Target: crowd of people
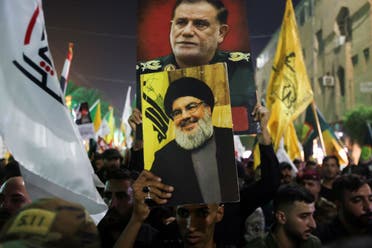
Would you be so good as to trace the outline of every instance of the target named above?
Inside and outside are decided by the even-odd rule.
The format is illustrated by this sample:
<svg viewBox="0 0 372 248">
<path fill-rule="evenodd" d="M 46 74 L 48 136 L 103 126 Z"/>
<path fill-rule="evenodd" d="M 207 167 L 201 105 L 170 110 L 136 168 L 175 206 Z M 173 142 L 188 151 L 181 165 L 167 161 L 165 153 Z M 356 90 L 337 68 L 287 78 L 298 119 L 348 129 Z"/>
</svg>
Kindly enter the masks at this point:
<svg viewBox="0 0 372 248">
<path fill-rule="evenodd" d="M 341 172 L 337 156 L 326 156 L 320 166 L 313 160 L 305 161 L 279 162 L 275 154 L 267 126 L 270 114 L 268 110 L 258 102 L 250 114 L 260 126 L 257 136 L 261 165 L 254 169 L 252 160 L 240 159 L 228 165 L 239 173 L 237 182 L 240 201 L 224 201 L 220 195 L 224 188 L 213 192 L 213 197 L 205 198 L 211 190 L 199 175 L 198 182 L 201 189 L 199 203 L 182 202 L 182 196 L 177 190 L 182 186 L 187 191 L 189 185 L 174 185 L 157 174 L 157 169 L 150 171 L 144 169 L 142 136 L 137 135 L 141 129 L 142 118 L 140 109 L 134 109 L 128 121 L 134 131 L 135 141 L 132 147 L 123 154 L 118 149 L 110 148 L 101 153 L 93 150 L 89 154 L 94 171 L 103 184 L 96 186 L 109 208 L 97 225 L 80 205 L 55 198 L 32 201 L 28 193 L 17 162 L 13 160 L 1 165 L 0 212 L 0 243 L 12 247 L 175 247 L 278 247 L 282 248 L 301 247 L 367 247 L 371 244 L 372 206 L 371 182 L 368 168 L 365 172 L 360 166 L 351 165 Z M 173 10 L 170 37 L 172 54 L 158 59 L 157 71 L 169 68 L 167 63 L 171 63 L 176 69 L 224 61 L 228 63 L 228 54 L 218 50 L 228 31 L 227 18 L 229 14 L 220 0 L 177 0 Z M 200 129 L 201 110 L 211 114 L 214 105 L 213 97 L 205 99 L 194 92 L 183 93 L 170 101 L 167 111 L 171 120 L 177 118 L 175 129 L 184 130 L 186 138 L 195 139 L 190 134 Z M 216 128 L 212 127 L 210 135 L 198 145 L 207 146 L 220 157 L 224 155 L 214 144 Z M 207 167 L 218 162 L 199 154 L 191 153 L 193 163 L 197 157 L 203 159 L 195 164 Z M 218 176 L 219 171 L 209 171 L 219 182 L 223 180 L 224 174 Z M 176 205 L 169 204 L 177 193 L 178 200 Z M 148 68 L 139 67 L 138 74 L 145 73 Z M 181 98 L 194 99 L 190 102 L 177 101 Z M 181 146 L 183 152 L 195 149 Z M 180 162 L 168 164 L 176 169 Z M 169 162 L 164 158 L 159 166 Z M 203 145 L 212 138 L 213 143 Z M 180 143 L 176 140 L 173 147 Z M 236 68 L 230 65 L 234 72 Z"/>
<path fill-rule="evenodd" d="M 240 201 L 233 203 L 188 204 L 173 206 L 166 205 L 176 189 L 170 185 L 163 184 L 160 178 L 148 170 L 139 171 L 131 168 L 129 162 L 124 162 L 123 156 L 117 149 L 109 149 L 92 157 L 92 164 L 105 186 L 100 191 L 109 208 L 102 220 L 97 225 L 87 215 L 77 222 L 75 215 L 84 210 L 82 206 L 59 199 L 40 200 L 32 203 L 16 161 L 12 160 L 2 168 L 2 185 L 0 189 L 0 222 L 2 230 L 0 234 L 0 242 L 19 244 L 39 244 L 43 247 L 71 247 L 76 244 L 85 247 L 320 247 L 327 245 L 327 247 L 350 247 L 368 247 L 372 232 L 372 203 L 371 178 L 360 168 L 354 170 L 355 165 L 349 165 L 342 172 L 336 156 L 326 156 L 320 166 L 313 161 L 297 163 L 297 173 L 293 173 L 294 167 L 286 162 L 278 163 L 271 145 L 269 137 L 265 140 L 268 111 L 262 106 L 256 109 L 263 128 L 260 135 L 261 166 L 255 170 L 250 160 L 235 164 L 244 172 L 239 174 L 240 184 Z M 41 224 L 44 219 L 56 215 L 43 233 L 42 225 L 33 224 L 37 219 Z M 30 229 L 15 228 L 14 225 L 37 225 Z M 59 236 L 68 237 L 65 242 L 61 245 Z M 46 238 L 46 232 L 50 237 Z"/>
</svg>

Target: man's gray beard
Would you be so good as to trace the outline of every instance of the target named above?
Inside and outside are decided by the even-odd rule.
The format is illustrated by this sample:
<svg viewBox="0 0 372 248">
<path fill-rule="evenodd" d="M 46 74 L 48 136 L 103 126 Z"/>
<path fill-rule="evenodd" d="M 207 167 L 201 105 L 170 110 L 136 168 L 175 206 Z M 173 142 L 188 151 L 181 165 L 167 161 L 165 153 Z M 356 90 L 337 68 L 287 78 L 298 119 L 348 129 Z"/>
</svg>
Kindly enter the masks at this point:
<svg viewBox="0 0 372 248">
<path fill-rule="evenodd" d="M 213 128 L 211 115 L 206 109 L 204 112 L 204 117 L 199 119 L 197 123 L 198 123 L 198 126 L 196 132 L 191 134 L 188 134 L 184 132 L 178 127 L 175 128 L 175 140 L 178 145 L 184 149 L 189 150 L 191 150 L 199 147 L 205 143 L 213 134 Z"/>
</svg>

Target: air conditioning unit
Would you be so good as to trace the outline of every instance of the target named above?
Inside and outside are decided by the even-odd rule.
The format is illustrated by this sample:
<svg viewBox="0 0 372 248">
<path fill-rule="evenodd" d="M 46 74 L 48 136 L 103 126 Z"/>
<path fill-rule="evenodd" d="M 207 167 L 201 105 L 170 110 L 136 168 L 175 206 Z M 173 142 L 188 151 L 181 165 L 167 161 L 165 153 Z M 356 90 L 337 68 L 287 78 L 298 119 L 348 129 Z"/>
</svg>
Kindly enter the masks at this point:
<svg viewBox="0 0 372 248">
<path fill-rule="evenodd" d="M 345 42 L 346 40 L 346 36 L 342 35 L 339 36 L 335 38 L 336 47 L 342 46 Z"/>
<path fill-rule="evenodd" d="M 334 77 L 329 75 L 325 75 L 324 77 L 323 75 L 322 82 L 323 86 L 328 87 L 333 87 L 334 85 Z"/>
</svg>

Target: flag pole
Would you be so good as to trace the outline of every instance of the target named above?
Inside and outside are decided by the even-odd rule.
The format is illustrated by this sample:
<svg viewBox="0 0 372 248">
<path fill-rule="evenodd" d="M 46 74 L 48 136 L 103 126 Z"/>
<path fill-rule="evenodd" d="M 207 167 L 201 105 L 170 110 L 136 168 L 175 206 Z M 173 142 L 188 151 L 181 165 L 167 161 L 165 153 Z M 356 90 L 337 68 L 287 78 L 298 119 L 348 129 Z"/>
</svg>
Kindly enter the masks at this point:
<svg viewBox="0 0 372 248">
<path fill-rule="evenodd" d="M 321 144 L 322 149 L 324 154 L 326 155 L 325 144 L 324 146 L 324 141 L 322 133 L 320 126 L 319 120 L 316 108 L 315 101 L 312 101 L 311 105 L 314 116 L 314 117 L 316 124 L 319 137 Z"/>
<path fill-rule="evenodd" d="M 90 113 L 100 101 L 100 99 L 97 99 L 89 109 Z"/>
<path fill-rule="evenodd" d="M 66 58 L 61 75 L 60 79 L 60 83 L 61 89 L 64 96 L 66 93 L 68 80 L 70 68 L 71 63 L 73 56 L 73 47 L 74 45 L 71 41 L 69 44 L 68 52 Z"/>
</svg>

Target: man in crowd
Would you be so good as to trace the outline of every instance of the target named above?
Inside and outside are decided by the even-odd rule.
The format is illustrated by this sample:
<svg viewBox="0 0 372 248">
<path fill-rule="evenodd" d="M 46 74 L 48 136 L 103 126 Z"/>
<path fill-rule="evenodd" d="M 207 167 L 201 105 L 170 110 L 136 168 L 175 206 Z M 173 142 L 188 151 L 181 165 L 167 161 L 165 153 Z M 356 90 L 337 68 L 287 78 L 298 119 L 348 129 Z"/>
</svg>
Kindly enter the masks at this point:
<svg viewBox="0 0 372 248">
<path fill-rule="evenodd" d="M 191 204 L 189 205 L 178 205 L 176 212 L 177 223 L 183 242 L 183 247 L 196 247 L 211 248 L 215 247 L 214 236 L 215 225 L 223 218 L 224 210 L 223 205 L 215 204 Z M 142 225 L 150 212 L 150 207 L 145 203 L 145 199 L 150 193 L 153 200 L 158 204 L 164 204 L 171 198 L 174 188 L 165 184 L 161 183 L 161 179 L 148 171 L 143 171 L 133 185 L 134 195 L 134 210 L 129 223 L 124 231 L 115 245 L 117 248 L 133 247 L 135 240 L 138 239 L 137 235 Z M 145 187 L 151 188 L 151 192 L 144 192 L 143 189 Z"/>
<path fill-rule="evenodd" d="M 338 213 L 335 219 L 329 224 L 318 227 L 316 234 L 321 240 L 323 244 L 326 244 L 336 240 L 372 234 L 372 228 L 371 224 L 372 216 L 372 192 L 370 187 L 366 181 L 358 176 L 353 174 L 341 176 L 334 181 L 333 185 L 333 189 L 335 193 L 337 209 L 338 209 Z"/>
<path fill-rule="evenodd" d="M 122 157 L 120 153 L 117 149 L 111 148 L 110 149 L 106 149 L 102 154 L 103 159 L 104 163 L 104 167 L 109 169 L 114 168 L 120 168 L 121 163 L 122 161 Z"/>
<path fill-rule="evenodd" d="M 209 248 L 215 247 L 214 235 L 215 225 L 222 220 L 224 213 L 224 209 L 223 205 L 221 205 L 214 203 L 216 204 L 204 204 L 184 205 L 178 206 L 176 212 L 177 222 L 183 241 L 184 247 L 202 247 Z"/>
<path fill-rule="evenodd" d="M 25 205 L 31 203 L 31 198 L 28 193 L 26 189 L 24 179 L 20 176 L 10 178 L 4 182 L 0 189 L 0 227 L 13 215 L 21 208 Z"/>
<path fill-rule="evenodd" d="M 98 248 L 103 247 L 100 243 L 97 229 L 95 224 L 85 208 L 79 204 L 70 202 L 57 198 L 44 198 L 37 201 L 24 207 L 11 218 L 0 231 L 0 247 L 44 247 L 63 248 L 67 247 L 72 248 Z"/>
<path fill-rule="evenodd" d="M 214 98 L 213 93 L 209 87 L 202 81 L 198 79 L 189 77 L 183 77 L 170 83 L 164 98 L 164 106 L 166 114 L 172 119 L 175 127 L 175 139 L 167 144 L 155 153 L 155 158 L 151 170 L 154 174 L 162 178 L 163 182 L 176 188 L 172 198 L 169 203 L 175 205 L 186 203 L 206 203 L 235 201 L 238 200 L 238 190 L 237 183 L 236 169 L 233 151 L 233 143 L 232 130 L 229 128 L 218 128 L 213 126 L 212 121 L 212 114 L 214 106 Z"/>
<path fill-rule="evenodd" d="M 333 186 L 333 183 L 340 173 L 340 166 L 339 161 L 337 157 L 333 155 L 328 156 L 324 157 L 322 165 L 322 170 L 323 180 L 320 193 L 321 197 L 323 197 L 330 201 L 335 201 L 335 197 L 332 190 Z"/>
<path fill-rule="evenodd" d="M 18 177 L 12 177 L 10 178 L 6 181 L 4 183 L 0 189 L 0 204 L 1 208 L 5 210 L 11 214 L 13 214 L 18 211 L 21 207 L 27 204 L 31 203 L 31 199 L 26 189 L 24 179 L 20 176 L 16 176 Z"/>
<path fill-rule="evenodd" d="M 103 183 L 105 183 L 109 174 L 110 170 L 116 169 L 121 167 L 122 157 L 120 153 L 117 149 L 111 148 L 110 149 L 106 149 L 102 154 L 103 163 L 103 167 L 96 172 L 97 175 Z"/>
<path fill-rule="evenodd" d="M 294 178 L 293 171 L 291 164 L 290 164 L 286 162 L 281 162 L 279 165 L 281 176 L 281 184 L 288 184 L 292 182 Z"/>
<path fill-rule="evenodd" d="M 280 187 L 274 199 L 273 206 L 274 207 L 275 223 L 265 238 L 259 238 L 249 243 L 247 247 L 284 247 L 288 248 L 301 247 L 321 247 L 321 244 L 318 238 L 312 235 L 311 233 L 316 227 L 316 223 L 313 217 L 313 214 L 315 210 L 314 199 L 310 192 L 301 186 L 293 184 L 287 184 Z"/>
<path fill-rule="evenodd" d="M 130 176 L 122 169 L 117 168 L 110 171 L 108 175 L 108 179 L 106 182 L 104 192 L 104 200 L 109 205 L 109 209 L 104 217 L 98 225 L 98 229 L 100 233 L 103 247 L 112 247 L 122 231 L 127 224 L 131 215 L 133 204 L 132 184 Z"/>
<path fill-rule="evenodd" d="M 299 173 L 298 180 L 299 184 L 303 186 L 314 196 L 315 200 L 315 207 L 314 218 L 316 221 L 317 225 L 323 224 L 331 222 L 337 213 L 336 205 L 332 202 L 324 198 L 319 195 L 321 187 L 321 180 L 320 175 L 317 169 L 314 169 L 309 167 L 304 169 Z"/>
</svg>

